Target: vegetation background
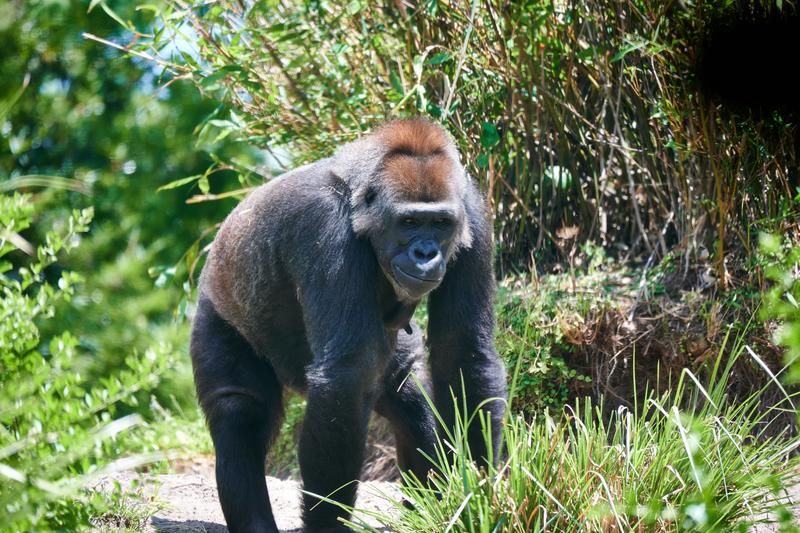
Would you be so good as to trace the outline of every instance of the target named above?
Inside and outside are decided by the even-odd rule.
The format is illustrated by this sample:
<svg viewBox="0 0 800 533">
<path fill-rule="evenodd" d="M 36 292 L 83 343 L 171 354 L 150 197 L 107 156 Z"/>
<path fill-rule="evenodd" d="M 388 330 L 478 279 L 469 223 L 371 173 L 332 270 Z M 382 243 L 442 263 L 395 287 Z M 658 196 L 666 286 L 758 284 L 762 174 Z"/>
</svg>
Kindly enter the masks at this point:
<svg viewBox="0 0 800 533">
<path fill-rule="evenodd" d="M 0 5 L 0 288 L 0 497 L 7 530 L 71 529 L 110 524 L 137 529 L 149 511 L 127 503 L 122 486 L 112 495 L 91 491 L 92 481 L 118 468 L 171 469 L 186 456 L 211 452 L 194 400 L 186 344 L 197 273 L 217 225 L 247 191 L 293 166 L 325 156 L 387 118 L 422 115 L 444 123 L 494 212 L 499 300 L 498 346 L 513 375 L 513 408 L 507 430 L 509 457 L 501 476 L 471 470 L 468 460 L 448 465 L 441 503 L 421 490 L 409 494 L 418 512 L 403 511 L 399 530 L 521 531 L 536 529 L 724 529 L 756 520 L 790 520 L 786 513 L 758 514 L 780 504 L 781 487 L 797 482 L 790 452 L 797 446 L 792 362 L 800 353 L 798 105 L 788 76 L 797 53 L 797 7 L 785 1 L 419 1 L 241 1 L 185 2 L 10 0 Z M 269 469 L 278 475 L 297 473 L 291 440 L 302 417 L 302 399 L 294 398 Z M 367 477 L 392 476 L 379 426 Z"/>
</svg>

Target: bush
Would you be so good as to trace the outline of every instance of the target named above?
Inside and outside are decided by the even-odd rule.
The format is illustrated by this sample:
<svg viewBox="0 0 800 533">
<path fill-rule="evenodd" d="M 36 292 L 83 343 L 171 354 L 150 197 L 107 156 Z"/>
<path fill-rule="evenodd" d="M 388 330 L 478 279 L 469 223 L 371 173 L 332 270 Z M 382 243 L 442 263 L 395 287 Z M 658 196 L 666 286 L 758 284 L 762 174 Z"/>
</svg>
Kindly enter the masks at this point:
<svg viewBox="0 0 800 533">
<path fill-rule="evenodd" d="M 570 328 L 577 329 L 590 314 L 590 309 L 596 312 L 607 303 L 597 286 L 598 278 L 597 273 L 588 273 L 570 281 L 565 275 L 543 276 L 535 287 L 523 280 L 517 280 L 518 287 L 506 287 L 501 293 L 501 303 L 498 314 L 497 348 L 513 376 L 512 386 L 513 408 L 528 414 L 540 411 L 547 407 L 559 412 L 569 401 L 575 380 L 585 382 L 590 379 L 569 366 L 563 356 L 573 349 L 565 337 L 565 323 L 570 323 Z M 576 283 L 580 288 L 580 292 L 573 291 Z"/>
<path fill-rule="evenodd" d="M 761 250 L 765 257 L 765 275 L 773 283 L 765 295 L 761 315 L 763 319 L 777 321 L 776 341 L 786 349 L 786 363 L 792 366 L 788 379 L 794 383 L 800 383 L 800 246 L 790 240 L 771 235 L 761 235 Z"/>
<path fill-rule="evenodd" d="M 275 167 L 288 166 L 329 155 L 337 146 L 379 122 L 396 116 L 423 115 L 442 121 L 453 134 L 472 174 L 479 178 L 494 209 L 501 264 L 528 267 L 532 258 L 570 260 L 561 235 L 573 234 L 577 242 L 595 242 L 622 258 L 659 258 L 676 249 L 687 259 L 708 257 L 717 281 L 726 287 L 733 273 L 728 251 L 750 250 L 756 229 L 797 214 L 785 199 L 798 158 L 793 143 L 797 123 L 779 115 L 760 117 L 728 113 L 698 82 L 698 63 L 709 28 L 725 17 L 746 16 L 740 5 L 752 5 L 751 19 L 791 15 L 795 8 L 780 2 L 674 2 L 666 4 L 631 0 L 476 2 L 435 1 L 410 5 L 393 1 L 333 3 L 308 1 L 244 3 L 226 0 L 212 4 L 177 2 L 157 17 L 162 28 L 151 40 L 137 35 L 136 50 L 155 56 L 175 74 L 190 78 L 208 95 L 233 107 L 208 116 L 199 129 L 201 137 L 236 138 L 266 148 Z M 260 182 L 264 170 L 221 161 L 219 168 L 236 167 L 244 183 Z M 208 191 L 210 173 L 186 180 Z M 744 78 L 759 65 L 737 64 Z M 190 25 L 195 39 L 184 38 Z M 785 50 L 764 51 L 774 57 Z"/>
<path fill-rule="evenodd" d="M 585 400 L 558 417 L 544 411 L 531 424 L 518 415 L 510 415 L 504 426 L 505 455 L 496 466 L 478 469 L 470 456 L 465 437 L 468 424 L 484 424 L 479 418 L 462 419 L 447 439 L 455 445 L 441 446 L 433 460 L 441 474 L 435 474 L 429 485 L 407 475 L 403 491 L 411 506 L 396 502 L 393 516 L 374 516 L 400 533 L 415 533 L 421 531 L 456 531 L 470 533 L 548 531 L 745 531 L 754 523 L 779 521 L 791 528 L 791 514 L 785 507 L 783 488 L 798 483 L 798 458 L 790 456 L 800 445 L 800 438 L 767 437 L 773 414 L 759 412 L 759 392 L 737 403 L 725 402 L 727 381 L 735 356 L 724 367 L 719 357 L 710 380 L 704 386 L 690 371 L 684 371 L 670 395 L 659 397 L 647 393 L 646 401 L 630 410 L 620 406 L 610 418 L 604 416 L 602 407 Z M 353 522 L 363 531 L 377 531 L 361 523 L 357 511 Z M 738 344 L 736 356 L 747 357 L 745 346 Z M 792 401 L 787 395 L 784 408 Z"/>
<path fill-rule="evenodd" d="M 88 525 L 90 518 L 104 510 L 107 498 L 87 490 L 87 484 L 100 475 L 118 468 L 129 468 L 153 459 L 153 455 L 119 458 L 130 451 L 119 438 L 122 434 L 143 421 L 138 414 L 126 414 L 157 384 L 160 374 L 171 365 L 170 353 L 166 348 L 128 356 L 124 367 L 93 383 L 88 383 L 82 374 L 87 362 L 80 360 L 77 339 L 66 330 L 45 339 L 41 339 L 38 324 L 53 319 L 56 303 L 70 301 L 82 277 L 73 272 L 59 272 L 56 263 L 58 255 L 77 247 L 92 217 L 92 209 L 77 210 L 54 229 L 47 231 L 44 243 L 34 247 L 19 234 L 30 227 L 36 208 L 29 195 L 0 196 L 0 394 L 0 506 L 3 510 L 2 528 L 9 531 L 38 530 L 74 530 Z M 13 264 L 25 264 L 14 269 Z"/>
</svg>

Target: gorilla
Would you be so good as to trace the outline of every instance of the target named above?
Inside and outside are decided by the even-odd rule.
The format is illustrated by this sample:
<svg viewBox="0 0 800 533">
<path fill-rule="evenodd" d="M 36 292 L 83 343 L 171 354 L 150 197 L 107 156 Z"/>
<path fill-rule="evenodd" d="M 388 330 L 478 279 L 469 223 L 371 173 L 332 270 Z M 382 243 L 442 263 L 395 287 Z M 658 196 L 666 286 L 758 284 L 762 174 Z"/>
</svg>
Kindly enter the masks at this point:
<svg viewBox="0 0 800 533">
<path fill-rule="evenodd" d="M 478 423 L 472 424 L 467 438 L 473 458 L 490 461 L 497 457 L 506 393 L 505 370 L 494 349 L 492 237 L 484 201 L 462 166 L 454 143 L 443 128 L 419 118 L 386 123 L 367 136 L 342 147 L 332 157 L 295 169 L 254 190 L 227 217 L 214 240 L 201 275 L 190 348 L 199 403 L 207 419 L 216 454 L 216 475 L 220 501 L 229 529 L 234 532 L 277 532 L 265 481 L 265 455 L 281 424 L 283 387 L 301 392 L 307 399 L 298 452 L 304 491 L 303 515 L 306 532 L 344 532 L 345 510 L 314 495 L 353 505 L 362 462 L 368 421 L 373 410 L 388 420 L 396 437 L 398 467 L 426 480 L 438 435 L 443 434 L 420 386 L 408 373 L 425 371 L 426 385 L 445 425 L 454 426 L 456 407 L 485 411 L 493 432 L 489 450 Z M 422 333 L 411 318 L 419 301 L 428 295 L 427 361 L 419 359 L 424 352 Z"/>
</svg>

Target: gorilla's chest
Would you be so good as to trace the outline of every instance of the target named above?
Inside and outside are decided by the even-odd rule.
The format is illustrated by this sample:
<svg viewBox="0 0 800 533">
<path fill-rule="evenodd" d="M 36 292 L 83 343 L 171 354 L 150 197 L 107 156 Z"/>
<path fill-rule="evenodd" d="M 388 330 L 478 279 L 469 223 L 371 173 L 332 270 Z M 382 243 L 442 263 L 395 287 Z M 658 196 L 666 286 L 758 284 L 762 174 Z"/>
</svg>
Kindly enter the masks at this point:
<svg viewBox="0 0 800 533">
<path fill-rule="evenodd" d="M 248 336 L 257 353 L 270 362 L 282 384 L 303 393 L 307 387 L 306 377 L 307 367 L 315 360 L 304 325 L 303 310 L 297 298 L 285 294 L 268 300 L 285 302 L 283 306 L 264 306 L 260 311 L 258 320 L 250 323 L 251 331 Z M 394 348 L 398 331 L 408 328 L 416 307 L 416 303 L 412 304 L 399 302 L 389 286 L 387 290 L 380 290 L 377 296 L 382 314 L 374 319 L 382 321 L 387 337 L 388 345 Z M 297 292 L 287 286 L 287 292 Z"/>
</svg>

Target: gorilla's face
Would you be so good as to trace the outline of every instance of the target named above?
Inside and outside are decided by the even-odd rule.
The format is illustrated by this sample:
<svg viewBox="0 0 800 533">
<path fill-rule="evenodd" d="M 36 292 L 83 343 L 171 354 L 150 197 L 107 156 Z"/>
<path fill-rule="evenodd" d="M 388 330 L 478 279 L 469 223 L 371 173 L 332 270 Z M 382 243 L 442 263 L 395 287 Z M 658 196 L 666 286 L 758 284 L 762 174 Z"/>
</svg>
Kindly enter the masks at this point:
<svg viewBox="0 0 800 533">
<path fill-rule="evenodd" d="M 454 251 L 455 237 L 460 234 L 463 217 L 452 204 L 443 202 L 432 203 L 421 202 L 400 204 L 392 209 L 383 234 L 373 240 L 378 260 L 384 273 L 394 288 L 399 298 L 406 301 L 417 301 L 440 284 L 445 275 L 447 263 Z"/>
</svg>

